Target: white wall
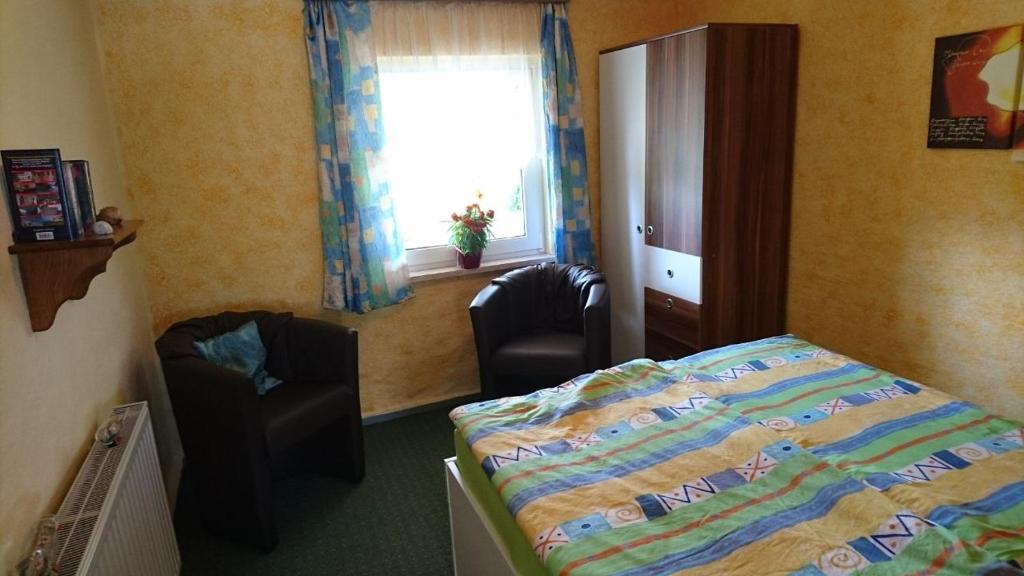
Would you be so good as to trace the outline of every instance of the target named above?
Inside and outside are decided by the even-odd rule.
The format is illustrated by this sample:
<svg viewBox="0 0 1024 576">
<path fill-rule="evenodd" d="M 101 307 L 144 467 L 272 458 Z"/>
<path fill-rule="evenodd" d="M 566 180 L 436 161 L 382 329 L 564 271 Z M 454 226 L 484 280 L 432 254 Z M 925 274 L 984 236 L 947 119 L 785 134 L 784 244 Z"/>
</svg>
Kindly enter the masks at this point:
<svg viewBox="0 0 1024 576">
<path fill-rule="evenodd" d="M 182 456 L 153 343 L 152 322 L 142 274 L 141 257 L 133 244 L 116 252 L 106 271 L 94 280 L 85 299 L 63 304 L 52 328 L 39 334 L 31 331 L 16 258 L 2 249 L 10 243 L 11 229 L 6 201 L 0 203 L 0 342 L 0 573 L 7 573 L 28 550 L 38 517 L 55 511 L 78 468 L 97 424 L 119 403 L 144 399 L 150 401 L 163 468 L 170 489 L 176 490 Z M 105 91 L 90 2 L 76 0 L 6 0 L 0 4 L 0 148 L 58 147 L 66 159 L 89 159 L 98 204 L 120 206 L 129 217 L 133 214 L 131 195 L 124 190 L 116 136 Z"/>
</svg>

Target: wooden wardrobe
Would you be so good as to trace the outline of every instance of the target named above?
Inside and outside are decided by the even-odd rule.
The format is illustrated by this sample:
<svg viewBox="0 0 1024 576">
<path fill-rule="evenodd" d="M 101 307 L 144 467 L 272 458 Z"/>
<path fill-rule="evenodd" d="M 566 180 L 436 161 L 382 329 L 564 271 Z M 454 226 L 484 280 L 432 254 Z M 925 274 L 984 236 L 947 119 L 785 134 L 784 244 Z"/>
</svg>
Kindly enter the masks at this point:
<svg viewBox="0 0 1024 576">
<path fill-rule="evenodd" d="M 603 265 L 612 293 L 612 355 L 617 363 L 636 357 L 676 358 L 710 348 L 784 333 L 797 64 L 797 26 L 776 24 L 711 24 L 697 28 L 604 51 L 600 55 L 601 234 Z"/>
</svg>

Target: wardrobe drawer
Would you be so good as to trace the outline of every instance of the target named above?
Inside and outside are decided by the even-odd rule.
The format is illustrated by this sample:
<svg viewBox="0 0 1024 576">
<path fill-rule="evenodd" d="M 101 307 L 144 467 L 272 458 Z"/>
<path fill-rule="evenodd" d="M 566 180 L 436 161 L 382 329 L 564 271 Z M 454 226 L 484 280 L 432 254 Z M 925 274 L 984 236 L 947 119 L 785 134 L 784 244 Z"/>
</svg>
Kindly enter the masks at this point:
<svg viewBox="0 0 1024 576">
<path fill-rule="evenodd" d="M 700 352 L 697 349 L 677 340 L 670 338 L 652 330 L 648 329 L 645 332 L 645 357 L 655 361 L 673 360 L 685 357 Z"/>
<path fill-rule="evenodd" d="M 700 350 L 700 305 L 668 293 L 645 287 L 644 292 L 645 328 L 645 350 L 647 357 L 656 360 L 672 359 L 693 354 Z"/>
<path fill-rule="evenodd" d="M 643 285 L 654 290 L 670 294 L 693 303 L 701 303 L 701 258 L 689 254 L 648 246 L 643 246 L 643 274 L 642 281 Z"/>
</svg>

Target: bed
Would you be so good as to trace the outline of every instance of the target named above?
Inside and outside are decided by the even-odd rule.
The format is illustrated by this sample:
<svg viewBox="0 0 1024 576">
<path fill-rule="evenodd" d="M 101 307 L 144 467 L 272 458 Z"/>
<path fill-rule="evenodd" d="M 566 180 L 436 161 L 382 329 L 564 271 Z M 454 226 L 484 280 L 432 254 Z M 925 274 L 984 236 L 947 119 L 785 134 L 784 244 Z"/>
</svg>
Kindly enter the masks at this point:
<svg viewBox="0 0 1024 576">
<path fill-rule="evenodd" d="M 454 409 L 456 456 L 449 469 L 476 519 L 453 513 L 453 529 L 472 520 L 494 545 L 492 573 L 545 574 L 797 574 L 803 576 L 862 574 L 1020 574 L 1012 562 L 1024 558 L 1024 428 L 1020 423 L 990 414 L 966 402 L 787 335 L 713 350 L 671 362 L 636 360 L 525 396 L 475 403 Z"/>
</svg>

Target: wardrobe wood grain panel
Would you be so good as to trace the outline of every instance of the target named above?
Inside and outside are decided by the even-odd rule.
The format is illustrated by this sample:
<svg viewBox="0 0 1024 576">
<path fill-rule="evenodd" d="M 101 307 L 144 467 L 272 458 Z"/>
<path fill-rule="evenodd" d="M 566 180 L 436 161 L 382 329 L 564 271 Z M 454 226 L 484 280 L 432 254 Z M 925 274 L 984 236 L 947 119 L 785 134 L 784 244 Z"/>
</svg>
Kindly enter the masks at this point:
<svg viewBox="0 0 1024 576">
<path fill-rule="evenodd" d="M 701 252 L 702 228 L 701 220 L 705 110 L 705 75 L 707 58 L 706 47 L 707 30 L 703 29 L 654 41 L 647 45 L 646 188 L 645 215 L 648 228 L 645 241 L 648 245 L 699 256 Z"/>
<path fill-rule="evenodd" d="M 644 347 L 645 345 L 645 357 L 658 362 L 669 360 L 674 360 L 698 353 L 700 349 L 691 346 L 685 343 L 648 328 L 645 332 Z"/>
<path fill-rule="evenodd" d="M 797 27 L 792 25 L 710 25 L 707 35 L 708 59 L 705 145 L 711 153 L 704 155 L 704 203 L 702 279 L 702 345 L 707 348 L 784 333 L 795 107 L 797 60 Z"/>
<path fill-rule="evenodd" d="M 787 275 L 796 91 L 798 27 L 790 24 L 712 23 L 702 27 L 642 42 L 646 48 L 645 61 L 633 61 L 645 76 L 646 95 L 636 99 L 644 114 L 642 145 L 620 139 L 602 140 L 602 160 L 644 154 L 643 175 L 636 175 L 636 189 L 644 189 L 644 198 L 621 187 L 604 191 L 614 200 L 643 216 L 653 232 L 643 238 L 623 232 L 614 238 L 642 247 L 639 281 L 644 288 L 644 343 L 647 357 L 675 358 L 698 351 L 785 333 Z M 690 302 L 655 289 L 666 290 L 665 273 L 677 280 L 672 286 L 687 286 Z M 689 261 L 689 266 L 664 266 L 665 254 Z M 604 262 L 609 268 L 627 265 L 614 259 Z M 615 80 L 603 74 L 602 82 Z M 636 126 L 636 113 L 629 125 Z"/>
<path fill-rule="evenodd" d="M 645 327 L 645 355 L 649 358 L 660 360 L 685 356 L 700 351 L 700 317 L 701 309 L 699 305 L 672 294 L 645 287 L 644 292 Z"/>
</svg>

